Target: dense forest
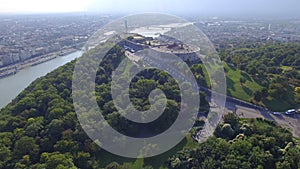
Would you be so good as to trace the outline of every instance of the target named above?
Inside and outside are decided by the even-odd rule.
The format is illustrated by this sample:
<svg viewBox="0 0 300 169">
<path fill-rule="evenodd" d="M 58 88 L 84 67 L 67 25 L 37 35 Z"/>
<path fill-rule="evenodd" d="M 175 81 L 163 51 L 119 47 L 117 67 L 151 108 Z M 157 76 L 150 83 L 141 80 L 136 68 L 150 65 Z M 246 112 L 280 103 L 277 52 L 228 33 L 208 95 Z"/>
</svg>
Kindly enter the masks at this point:
<svg viewBox="0 0 300 169">
<path fill-rule="evenodd" d="M 98 168 L 102 166 L 100 158 L 107 158 L 99 156 L 103 151 L 91 140 L 88 137 L 82 129 L 77 119 L 73 104 L 71 89 L 72 87 L 72 78 L 75 60 L 67 65 L 63 66 L 43 77 L 38 79 L 34 82 L 5 108 L 1 110 L 0 117 L 0 140 L 1 168 Z M 165 112 L 156 120 L 146 125 L 137 124 L 122 117 L 117 111 L 112 100 L 110 89 L 113 70 L 117 67 L 121 60 L 125 57 L 123 48 L 115 45 L 109 52 L 103 61 L 99 66 L 95 84 L 96 98 L 100 109 L 105 118 L 114 129 L 129 136 L 139 137 L 141 131 L 137 129 L 152 131 L 147 135 L 155 135 L 169 128 L 176 118 L 178 111 L 181 98 L 177 84 L 167 73 L 153 69 L 146 70 L 137 75 L 132 81 L 130 93 L 132 95 L 131 100 L 136 108 L 140 110 L 147 110 L 150 105 L 148 98 L 149 93 L 156 88 L 163 90 L 168 100 Z M 207 104 L 204 98 L 204 94 L 201 92 L 201 105 Z M 97 55 L 97 48 L 86 54 L 89 55 Z"/>
<path fill-rule="evenodd" d="M 192 140 L 190 135 L 180 144 L 162 157 L 143 159 L 125 159 L 106 152 L 97 145 L 85 134 L 78 121 L 74 110 L 72 96 L 72 77 L 75 61 L 63 66 L 43 77 L 36 80 L 8 105 L 0 111 L 0 168 L 8 169 L 13 168 L 61 169 L 78 168 L 107 168 L 112 169 L 121 168 L 237 168 L 244 166 L 244 168 L 298 168 L 300 160 L 300 150 L 298 142 L 288 130 L 281 128 L 272 122 L 259 119 L 239 119 L 232 114 L 225 116 L 223 123 L 219 124 L 213 136 L 204 143 L 197 143 Z M 122 133 L 132 136 L 140 136 L 137 128 L 152 129 L 154 135 L 168 128 L 177 116 L 180 100 L 179 88 L 174 80 L 167 73 L 152 69 L 140 73 L 132 82 L 130 92 L 132 96 L 132 101 L 137 109 L 146 110 L 149 106 L 148 94 L 154 89 L 158 88 L 164 91 L 168 100 L 166 109 L 162 116 L 153 123 L 147 126 L 141 126 L 125 119 L 117 113 L 112 101 L 110 90 L 111 76 L 114 70 L 124 57 L 124 50 L 116 45 L 107 55 L 105 59 L 99 66 L 96 81 L 96 97 L 99 107 L 109 124 Z M 200 64 L 191 65 L 193 72 L 197 78 L 198 82 L 205 82 L 205 71 Z M 207 105 L 204 94 L 200 93 L 201 106 Z M 97 55 L 97 48 L 86 54 L 87 55 Z M 239 68 L 244 69 L 242 64 L 238 64 Z"/>
<path fill-rule="evenodd" d="M 171 168 L 201 168 L 205 169 L 212 168 L 237 169 L 243 168 L 248 169 L 256 168 L 260 169 L 265 168 L 267 169 L 272 168 L 285 169 L 300 168 L 300 155 L 299 140 L 293 139 L 292 134 L 287 130 L 277 126 L 274 122 L 264 120 L 260 118 L 254 119 L 239 119 L 232 113 L 224 116 L 224 122 L 218 125 L 213 137 L 209 138 L 206 142 L 191 150 L 187 149 L 180 152 L 170 158 L 167 165 Z"/>
</svg>

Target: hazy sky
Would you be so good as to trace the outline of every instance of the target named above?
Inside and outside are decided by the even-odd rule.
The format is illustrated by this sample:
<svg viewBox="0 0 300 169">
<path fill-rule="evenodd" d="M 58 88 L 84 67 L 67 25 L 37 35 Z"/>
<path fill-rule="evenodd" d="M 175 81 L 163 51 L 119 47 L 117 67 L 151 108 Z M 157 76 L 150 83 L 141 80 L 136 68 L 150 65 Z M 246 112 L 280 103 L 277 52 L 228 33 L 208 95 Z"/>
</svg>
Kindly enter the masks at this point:
<svg viewBox="0 0 300 169">
<path fill-rule="evenodd" d="M 178 12 L 183 13 L 197 13 L 220 14 L 240 14 L 257 15 L 261 14 L 272 15 L 281 15 L 300 16 L 300 0 L 0 0 L 0 12 L 5 13 L 47 13 L 52 12 L 56 13 L 59 12 L 77 12 L 81 11 L 100 12 L 108 13 L 115 12 L 129 12 L 133 13 L 142 12 L 167 12 L 174 13 Z"/>
<path fill-rule="evenodd" d="M 96 2 L 96 0 L 0 0 L 0 12 L 3 13 L 46 13 L 53 12 L 51 13 L 66 12 L 71 12 L 86 11 L 91 5 L 91 4 Z"/>
</svg>

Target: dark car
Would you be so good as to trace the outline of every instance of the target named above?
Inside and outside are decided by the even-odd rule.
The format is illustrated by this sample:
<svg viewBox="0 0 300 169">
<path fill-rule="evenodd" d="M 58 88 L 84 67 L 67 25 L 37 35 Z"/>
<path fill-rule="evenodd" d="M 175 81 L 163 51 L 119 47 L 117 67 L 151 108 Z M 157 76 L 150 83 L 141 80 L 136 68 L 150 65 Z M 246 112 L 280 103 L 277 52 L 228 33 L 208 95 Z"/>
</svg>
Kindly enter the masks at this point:
<svg viewBox="0 0 300 169">
<path fill-rule="evenodd" d="M 283 113 L 279 112 L 272 112 L 273 115 L 281 115 Z"/>
</svg>

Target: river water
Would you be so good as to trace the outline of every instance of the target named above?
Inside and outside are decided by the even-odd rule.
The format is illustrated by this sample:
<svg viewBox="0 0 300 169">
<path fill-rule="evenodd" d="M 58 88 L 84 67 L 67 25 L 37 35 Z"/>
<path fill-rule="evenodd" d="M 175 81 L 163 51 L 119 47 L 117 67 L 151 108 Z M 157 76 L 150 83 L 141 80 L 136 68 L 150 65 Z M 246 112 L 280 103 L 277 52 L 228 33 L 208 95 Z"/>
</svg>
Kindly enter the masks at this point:
<svg viewBox="0 0 300 169">
<path fill-rule="evenodd" d="M 30 67 L 20 70 L 17 74 L 1 79 L 0 80 L 0 109 L 7 105 L 10 102 L 23 90 L 36 79 L 47 74 L 48 73 L 65 64 L 71 61 L 80 56 L 81 56 L 82 52 L 81 51 L 77 51 L 68 55 L 60 57 L 58 57 L 54 59 L 35 66 Z"/>
</svg>

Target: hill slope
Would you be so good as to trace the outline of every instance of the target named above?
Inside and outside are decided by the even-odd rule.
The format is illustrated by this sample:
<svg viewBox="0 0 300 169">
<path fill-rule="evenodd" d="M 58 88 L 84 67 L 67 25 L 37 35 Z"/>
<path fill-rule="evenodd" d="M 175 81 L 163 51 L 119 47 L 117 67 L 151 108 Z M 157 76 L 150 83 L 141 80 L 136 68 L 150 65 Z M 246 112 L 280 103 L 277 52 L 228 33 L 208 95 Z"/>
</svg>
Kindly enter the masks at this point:
<svg viewBox="0 0 300 169">
<path fill-rule="evenodd" d="M 293 138 L 291 133 L 269 122 L 260 120 L 252 121 L 241 121 L 229 116 L 225 124 L 221 124 L 214 134 L 220 139 L 210 138 L 207 143 L 201 144 L 193 142 L 189 136 L 176 147 L 168 152 L 157 157 L 141 160 L 122 158 L 106 152 L 97 146 L 84 132 L 79 124 L 73 107 L 71 93 L 72 77 L 74 65 L 74 61 L 63 66 L 34 82 L 6 107 L 0 111 L 0 168 L 44 168 L 48 169 L 75 168 L 140 168 L 144 166 L 157 168 L 161 166 L 173 168 L 182 168 L 218 166 L 224 162 L 228 167 L 243 164 L 246 159 L 253 154 L 267 160 L 262 162 L 256 159 L 245 165 L 253 167 L 272 167 L 277 166 L 294 168 L 299 162 L 300 155 L 297 142 Z M 124 51 L 116 46 L 108 55 L 104 63 L 99 65 L 96 88 L 98 105 L 109 122 L 116 130 L 130 134 L 138 134 L 135 126 L 117 114 L 111 100 L 110 94 L 110 78 L 113 70 L 124 56 Z M 171 78 L 154 70 L 143 72 L 132 84 L 139 90 L 131 90 L 133 95 L 139 96 L 139 99 L 133 99 L 137 106 L 146 107 L 150 104 L 145 97 L 149 88 L 145 88 L 145 84 L 160 88 L 165 91 L 171 91 L 176 93 L 168 95 L 170 106 L 168 114 L 150 127 L 156 131 L 164 130 L 173 122 L 179 100 L 176 83 Z M 174 153 L 183 149 L 185 146 L 187 154 L 179 155 Z M 93 55 L 97 53 L 96 49 L 88 54 Z M 125 165 L 121 166 L 113 162 L 114 160 Z M 202 94 L 201 100 L 205 99 Z"/>
</svg>

